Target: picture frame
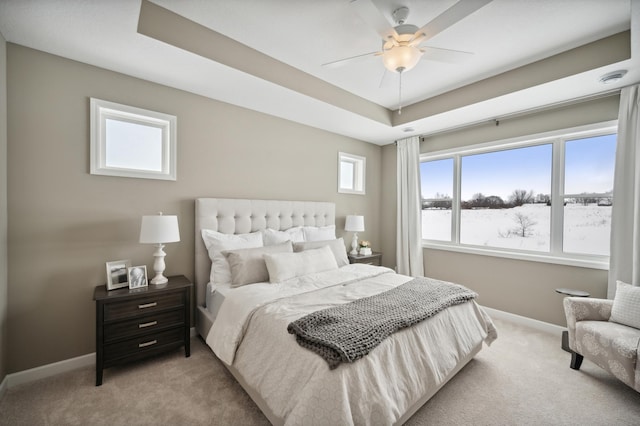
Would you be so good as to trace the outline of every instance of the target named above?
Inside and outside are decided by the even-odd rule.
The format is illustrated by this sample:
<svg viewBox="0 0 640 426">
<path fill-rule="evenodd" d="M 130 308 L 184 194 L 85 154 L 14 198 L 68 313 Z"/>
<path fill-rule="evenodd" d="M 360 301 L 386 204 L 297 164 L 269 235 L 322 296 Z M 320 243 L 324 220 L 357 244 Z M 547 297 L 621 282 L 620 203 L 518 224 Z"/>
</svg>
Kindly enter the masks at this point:
<svg viewBox="0 0 640 426">
<path fill-rule="evenodd" d="M 131 261 L 127 259 L 119 260 L 106 262 L 106 272 L 107 278 L 106 287 L 108 291 L 120 288 L 128 287 L 128 270 L 131 266 Z"/>
<path fill-rule="evenodd" d="M 146 265 L 139 266 L 129 267 L 127 271 L 129 289 L 136 289 L 146 287 L 148 286 Z"/>
</svg>

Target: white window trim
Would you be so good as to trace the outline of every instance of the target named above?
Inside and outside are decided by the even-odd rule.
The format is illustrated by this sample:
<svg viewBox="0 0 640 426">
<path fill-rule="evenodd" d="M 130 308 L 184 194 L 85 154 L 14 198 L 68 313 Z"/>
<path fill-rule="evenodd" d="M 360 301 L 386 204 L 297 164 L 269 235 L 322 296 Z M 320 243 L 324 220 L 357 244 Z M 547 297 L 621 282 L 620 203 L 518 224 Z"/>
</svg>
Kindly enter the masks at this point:
<svg viewBox="0 0 640 426">
<path fill-rule="evenodd" d="M 551 219 L 550 252 L 539 252 L 502 248 L 488 248 L 460 243 L 460 205 L 459 194 L 461 189 L 460 162 L 462 156 L 544 144 L 559 140 L 563 141 L 613 133 L 617 133 L 617 120 L 598 123 L 491 142 L 472 145 L 461 148 L 443 150 L 421 154 L 420 161 L 430 161 L 448 158 L 453 158 L 454 164 L 452 207 L 452 229 L 451 242 L 422 239 L 423 248 L 522 260 L 605 270 L 609 270 L 609 256 L 589 255 L 559 252 L 562 245 L 563 231 L 563 215 L 556 211 L 563 207 L 563 203 L 552 203 Z M 551 199 L 559 199 L 572 198 L 576 194 L 564 194 L 564 143 L 554 143 L 552 150 L 552 174 L 557 177 L 552 180 Z"/>
<path fill-rule="evenodd" d="M 176 116 L 93 98 L 90 99 L 90 174 L 101 175 L 150 179 L 171 180 L 175 181 L 177 177 L 177 120 Z M 143 169 L 112 167 L 106 165 L 106 119 L 111 119 L 160 128 L 162 132 L 162 166 L 160 171 L 152 171 Z"/>
<path fill-rule="evenodd" d="M 366 170 L 366 157 L 340 152 L 338 154 L 338 193 L 355 194 L 365 195 Z M 346 162 L 353 164 L 354 170 L 353 180 L 351 188 L 341 186 L 342 178 L 342 170 L 341 163 Z"/>
</svg>

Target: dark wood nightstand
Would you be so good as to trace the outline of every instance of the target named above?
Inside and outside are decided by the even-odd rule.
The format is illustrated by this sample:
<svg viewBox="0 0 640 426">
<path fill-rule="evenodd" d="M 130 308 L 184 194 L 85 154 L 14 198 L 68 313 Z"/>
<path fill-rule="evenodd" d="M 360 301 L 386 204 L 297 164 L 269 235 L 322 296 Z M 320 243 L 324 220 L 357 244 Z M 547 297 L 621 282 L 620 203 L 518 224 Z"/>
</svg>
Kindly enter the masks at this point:
<svg viewBox="0 0 640 426">
<path fill-rule="evenodd" d="M 370 255 L 359 255 L 361 254 L 356 255 L 348 254 L 348 259 L 351 264 L 358 263 L 363 263 L 372 265 L 381 266 L 381 262 L 382 254 L 381 252 L 374 252 Z"/>
<path fill-rule="evenodd" d="M 118 364 L 140 359 L 184 346 L 186 358 L 190 356 L 190 313 L 192 284 L 185 276 L 170 276 L 167 284 L 157 286 L 151 284 L 147 287 L 135 289 L 126 288 L 108 291 L 104 285 L 96 287 L 94 291 L 94 299 L 96 303 L 96 387 L 102 384 L 103 369 Z"/>
</svg>

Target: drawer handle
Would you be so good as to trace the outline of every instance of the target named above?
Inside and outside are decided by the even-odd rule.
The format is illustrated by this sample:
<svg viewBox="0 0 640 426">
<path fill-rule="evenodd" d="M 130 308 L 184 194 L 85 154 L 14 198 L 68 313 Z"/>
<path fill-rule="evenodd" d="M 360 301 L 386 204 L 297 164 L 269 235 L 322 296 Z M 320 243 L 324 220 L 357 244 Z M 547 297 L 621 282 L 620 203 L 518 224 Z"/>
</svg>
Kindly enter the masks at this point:
<svg viewBox="0 0 640 426">
<path fill-rule="evenodd" d="M 143 323 L 139 324 L 139 328 L 143 328 L 152 326 L 157 325 L 157 321 L 150 321 L 152 322 Z"/>
<path fill-rule="evenodd" d="M 150 303 L 137 305 L 139 309 L 143 309 L 152 307 L 157 306 L 157 302 L 154 302 Z"/>
<path fill-rule="evenodd" d="M 141 348 L 151 346 L 156 344 L 157 342 L 157 340 L 153 340 L 148 342 L 142 343 L 141 343 L 138 345 L 140 349 Z"/>
</svg>

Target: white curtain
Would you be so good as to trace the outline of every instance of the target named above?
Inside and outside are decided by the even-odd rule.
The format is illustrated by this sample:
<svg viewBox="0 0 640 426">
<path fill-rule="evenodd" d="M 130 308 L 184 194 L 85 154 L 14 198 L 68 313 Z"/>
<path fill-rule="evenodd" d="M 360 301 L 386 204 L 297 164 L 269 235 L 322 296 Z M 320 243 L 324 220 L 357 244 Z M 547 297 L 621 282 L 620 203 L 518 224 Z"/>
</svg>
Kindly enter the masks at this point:
<svg viewBox="0 0 640 426">
<path fill-rule="evenodd" d="M 421 245 L 422 234 L 421 227 L 420 161 L 419 156 L 419 137 L 415 136 L 397 142 L 397 244 L 396 248 L 397 272 L 402 274 L 419 277 L 424 275 L 423 260 L 423 251 Z"/>
<path fill-rule="evenodd" d="M 610 263 L 608 286 L 608 298 L 614 297 L 617 279 L 640 287 L 640 85 L 622 88 L 618 121 L 618 131 L 615 170 L 612 216 Z"/>
</svg>

